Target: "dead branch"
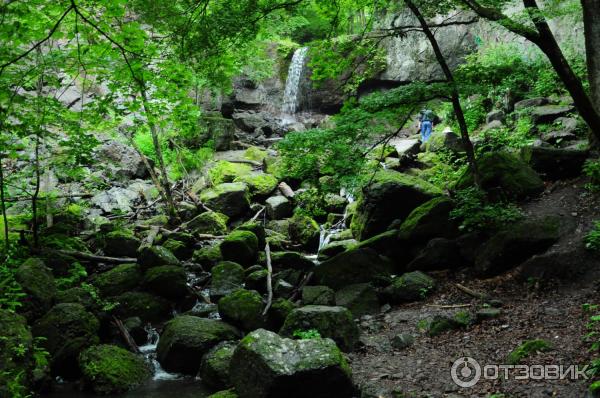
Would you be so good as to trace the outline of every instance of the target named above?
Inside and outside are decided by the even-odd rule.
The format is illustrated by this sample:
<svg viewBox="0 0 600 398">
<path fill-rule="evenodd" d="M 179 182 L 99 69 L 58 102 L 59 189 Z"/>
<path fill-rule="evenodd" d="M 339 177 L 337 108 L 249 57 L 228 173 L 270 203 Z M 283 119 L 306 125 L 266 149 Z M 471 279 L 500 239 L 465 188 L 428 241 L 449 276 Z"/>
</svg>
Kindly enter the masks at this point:
<svg viewBox="0 0 600 398">
<path fill-rule="evenodd" d="M 115 257 L 111 257 L 95 255 L 88 253 L 76 251 L 62 250 L 58 250 L 59 253 L 69 256 L 75 257 L 80 259 L 94 262 L 117 263 L 133 263 L 137 262 L 137 258 L 131 258 L 125 257 L 121 258 Z"/>
<path fill-rule="evenodd" d="M 113 321 L 119 330 L 120 333 L 123 338 L 127 344 L 134 353 L 138 354 L 141 352 L 140 351 L 137 345 L 123 324 L 121 320 L 114 316 L 113 317 Z"/>
<path fill-rule="evenodd" d="M 478 292 L 458 283 L 456 283 L 456 287 L 460 290 L 466 294 L 470 296 L 478 299 L 485 300 L 489 298 L 490 297 L 486 294 L 479 292 Z"/>
<path fill-rule="evenodd" d="M 267 277 L 267 290 L 268 292 L 267 303 L 263 311 L 262 316 L 266 315 L 271 306 L 273 297 L 272 282 L 272 268 L 270 251 L 270 247 L 268 241 L 265 246 L 265 251 L 267 268 L 268 272 Z"/>
</svg>

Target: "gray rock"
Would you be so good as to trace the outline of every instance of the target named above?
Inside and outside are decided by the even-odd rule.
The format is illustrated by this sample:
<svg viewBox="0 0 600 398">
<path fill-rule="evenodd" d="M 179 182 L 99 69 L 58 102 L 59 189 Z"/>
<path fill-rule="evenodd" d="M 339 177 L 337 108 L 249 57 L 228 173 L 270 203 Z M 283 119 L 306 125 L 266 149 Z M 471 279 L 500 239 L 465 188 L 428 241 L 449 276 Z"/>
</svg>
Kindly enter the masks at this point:
<svg viewBox="0 0 600 398">
<path fill-rule="evenodd" d="M 335 305 L 335 292 L 327 286 L 304 286 L 302 289 L 302 301 L 304 305 L 323 305 L 330 306 Z"/>
<path fill-rule="evenodd" d="M 414 337 L 410 334 L 405 333 L 401 333 L 394 336 L 391 340 L 392 347 L 399 350 L 405 349 L 413 345 L 414 341 Z"/>
<path fill-rule="evenodd" d="M 278 220 L 290 217 L 293 211 L 293 204 L 285 197 L 281 195 L 277 195 L 270 197 L 265 201 L 267 213 L 270 219 L 274 220 Z"/>
<path fill-rule="evenodd" d="M 224 214 L 229 217 L 237 217 L 247 213 L 250 207 L 248 186 L 243 183 L 222 183 L 210 189 L 204 190 L 200 195 L 200 200 L 208 207 L 213 210 Z"/>
<path fill-rule="evenodd" d="M 547 124 L 553 122 L 560 117 L 564 117 L 576 109 L 572 106 L 550 105 L 546 105 L 544 106 L 536 107 L 531 111 L 531 115 L 532 121 L 536 124 Z"/>
<path fill-rule="evenodd" d="M 394 278 L 391 284 L 383 290 L 384 296 L 392 303 L 400 303 L 421 300 L 425 298 L 435 286 L 435 280 L 422 272 L 418 271 L 406 273 L 399 277 Z"/>
<path fill-rule="evenodd" d="M 244 270 L 241 265 L 228 261 L 224 261 L 213 267 L 211 271 L 212 275 L 212 278 L 210 286 L 210 295 L 212 299 L 217 299 L 231 293 L 236 290 L 241 288 L 243 286 L 244 278 Z"/>
<path fill-rule="evenodd" d="M 367 283 L 363 283 L 361 284 L 355 284 L 344 287 L 335 293 L 335 301 L 336 305 L 348 308 L 352 313 L 355 318 L 359 318 L 364 315 L 379 313 L 380 306 L 377 294 L 372 285 Z"/>
<path fill-rule="evenodd" d="M 220 389 L 232 387 L 229 375 L 229 366 L 235 349 L 238 343 L 234 342 L 222 342 L 212 348 L 203 356 L 200 367 L 199 374 L 200 377 L 205 384 L 215 389 Z"/>
<path fill-rule="evenodd" d="M 542 97 L 539 97 L 535 98 L 527 99 L 517 102 L 514 106 L 515 110 L 519 110 L 521 109 L 542 106 L 548 104 L 549 102 L 548 98 Z"/>
<path fill-rule="evenodd" d="M 455 241 L 443 238 L 435 238 L 431 240 L 415 259 L 408 264 L 406 269 L 410 271 L 419 270 L 424 271 L 428 271 L 446 269 L 456 269 L 462 265 L 462 259 L 459 252 L 459 248 Z"/>
<path fill-rule="evenodd" d="M 485 125 L 482 129 L 482 131 L 486 131 L 503 128 L 505 126 L 504 125 L 501 121 L 497 120 L 493 120 Z"/>
<path fill-rule="evenodd" d="M 575 149 L 544 147 L 524 147 L 521 151 L 522 158 L 537 172 L 549 179 L 554 180 L 573 178 L 581 175 L 582 169 L 585 162 L 589 155 L 588 149 Z"/>
<path fill-rule="evenodd" d="M 498 121 L 502 123 L 502 124 L 505 122 L 506 116 L 505 112 L 502 110 L 493 110 L 486 115 L 486 123 L 488 124 L 494 121 Z"/>
<path fill-rule="evenodd" d="M 109 141 L 94 150 L 100 164 L 107 165 L 116 179 L 146 178 L 148 173 L 141 157 L 132 147 L 116 141 Z"/>
<path fill-rule="evenodd" d="M 23 291 L 27 296 L 27 300 L 24 300 L 24 307 L 20 309 L 30 319 L 41 316 L 49 310 L 57 293 L 54 277 L 49 267 L 48 269 L 41 259 L 35 258 L 30 258 L 17 268 L 15 275 L 15 279 L 18 283 Z"/>
</svg>

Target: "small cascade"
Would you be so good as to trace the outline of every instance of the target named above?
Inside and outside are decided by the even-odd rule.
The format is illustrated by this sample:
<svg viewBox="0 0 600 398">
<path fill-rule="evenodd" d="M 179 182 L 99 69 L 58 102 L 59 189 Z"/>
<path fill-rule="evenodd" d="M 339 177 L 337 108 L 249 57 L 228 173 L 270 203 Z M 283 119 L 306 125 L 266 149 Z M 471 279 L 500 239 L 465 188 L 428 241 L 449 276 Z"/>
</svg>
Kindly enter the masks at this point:
<svg viewBox="0 0 600 398">
<path fill-rule="evenodd" d="M 153 380 L 175 380 L 181 378 L 181 376 L 176 374 L 169 373 L 163 370 L 156 358 L 156 350 L 159 340 L 160 336 L 156 329 L 151 326 L 152 325 L 148 325 L 144 328 L 148 335 L 146 344 L 139 347 L 140 351 L 152 365 L 154 371 Z"/>
<path fill-rule="evenodd" d="M 306 59 L 308 52 L 308 47 L 303 47 L 296 50 L 294 53 L 289 67 L 284 94 L 282 112 L 287 115 L 294 115 L 297 111 L 302 99 L 301 85 L 304 75 Z"/>
<path fill-rule="evenodd" d="M 320 227 L 320 238 L 319 247 L 317 253 L 318 254 L 324 246 L 326 246 L 330 241 L 332 236 L 341 232 L 348 228 L 347 227 L 346 223 L 348 215 L 348 209 L 346 206 L 346 209 L 341 220 L 326 230 L 322 224 Z M 340 195 L 346 197 L 349 203 L 353 203 L 354 199 L 352 195 L 346 192 L 346 191 L 343 187 L 340 192 Z"/>
</svg>

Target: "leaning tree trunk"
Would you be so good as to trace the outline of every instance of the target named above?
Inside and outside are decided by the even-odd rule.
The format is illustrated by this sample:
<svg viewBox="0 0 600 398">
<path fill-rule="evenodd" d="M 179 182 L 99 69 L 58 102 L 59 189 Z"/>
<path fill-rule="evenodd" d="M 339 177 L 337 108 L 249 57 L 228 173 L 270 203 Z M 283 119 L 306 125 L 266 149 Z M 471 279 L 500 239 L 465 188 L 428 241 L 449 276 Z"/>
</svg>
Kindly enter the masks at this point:
<svg viewBox="0 0 600 398">
<path fill-rule="evenodd" d="M 584 30 L 588 78 L 590 86 L 590 94 L 593 105 L 597 113 L 600 113 L 600 3 L 596 0 L 581 0 L 583 10 Z M 595 140 L 596 148 L 600 142 L 597 135 L 591 134 L 591 137 Z"/>
</svg>

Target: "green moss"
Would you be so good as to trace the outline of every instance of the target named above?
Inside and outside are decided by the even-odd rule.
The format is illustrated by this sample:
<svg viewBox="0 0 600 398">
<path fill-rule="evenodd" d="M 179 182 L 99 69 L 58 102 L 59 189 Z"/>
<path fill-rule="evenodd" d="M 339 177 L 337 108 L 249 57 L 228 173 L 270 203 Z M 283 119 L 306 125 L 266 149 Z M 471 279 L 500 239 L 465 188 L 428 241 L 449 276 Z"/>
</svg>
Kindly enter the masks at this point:
<svg viewBox="0 0 600 398">
<path fill-rule="evenodd" d="M 91 347 L 82 353 L 79 360 L 85 383 L 97 394 L 105 395 L 121 393 L 131 390 L 150 378 L 151 371 L 148 365 L 143 358 L 132 353 L 120 347 L 109 345 L 100 345 Z"/>
<path fill-rule="evenodd" d="M 379 144 L 371 151 L 367 154 L 367 158 L 371 160 L 375 160 L 377 161 L 382 160 L 396 153 L 396 148 L 391 145 Z"/>
<path fill-rule="evenodd" d="M 432 199 L 421 205 L 412 211 L 402 224 L 399 230 L 399 235 L 408 235 L 415 231 L 420 227 L 425 227 L 425 224 L 434 223 L 444 223 L 447 219 L 453 203 L 451 199 L 441 196 Z M 439 218 L 444 216 L 445 214 L 446 220 Z"/>
<path fill-rule="evenodd" d="M 221 244 L 221 252 L 223 259 L 236 262 L 243 265 L 251 265 L 256 261 L 258 253 L 258 239 L 255 234 L 249 231 L 239 230 L 235 230 L 225 238 L 225 239 Z"/>
<path fill-rule="evenodd" d="M 216 185 L 224 183 L 229 183 L 233 182 L 235 178 L 252 172 L 252 168 L 250 165 L 242 163 L 234 163 L 222 160 L 223 161 L 218 161 L 216 165 L 210 169 L 208 173 L 211 181 L 213 185 Z"/>
<path fill-rule="evenodd" d="M 192 257 L 193 262 L 201 264 L 205 269 L 209 270 L 215 265 L 223 259 L 221 253 L 220 247 L 221 246 L 217 245 L 212 246 L 204 247 L 195 251 Z"/>
<path fill-rule="evenodd" d="M 42 237 L 41 242 L 42 246 L 53 249 L 60 250 L 78 251 L 85 252 L 89 252 L 88 248 L 81 238 L 76 237 L 72 237 L 62 234 L 57 233 Z"/>
<path fill-rule="evenodd" d="M 508 355 L 507 360 L 509 364 L 514 365 L 519 364 L 523 359 L 527 357 L 533 353 L 540 351 L 542 352 L 551 350 L 552 348 L 551 344 L 545 340 L 538 339 L 534 340 L 528 340 L 524 342 L 516 348 Z"/>
<path fill-rule="evenodd" d="M 289 234 L 292 241 L 307 247 L 313 247 L 316 243 L 318 246 L 318 241 L 320 230 L 318 223 L 310 217 L 300 214 L 296 214 L 290 219 L 289 230 Z"/>
<path fill-rule="evenodd" d="M 142 277 L 142 273 L 138 264 L 122 264 L 106 272 L 99 274 L 92 279 L 92 284 L 97 287 L 103 297 L 115 296 L 133 289 L 137 287 Z"/>
<path fill-rule="evenodd" d="M 279 182 L 277 178 L 270 174 L 260 173 L 252 173 L 244 175 L 234 178 L 234 182 L 241 182 L 247 184 L 249 188 L 251 195 L 264 198 L 272 193 L 276 189 L 278 182 Z"/>
<path fill-rule="evenodd" d="M 128 229 L 118 229 L 120 230 L 115 230 L 111 232 L 109 232 L 106 236 L 107 238 L 118 239 L 127 239 L 134 238 L 135 236 L 133 231 Z"/>
<path fill-rule="evenodd" d="M 257 147 L 251 146 L 253 147 L 248 148 L 244 153 L 244 158 L 250 160 L 261 162 L 268 156 L 268 152 Z"/>
<path fill-rule="evenodd" d="M 401 173 L 391 170 L 378 171 L 373 182 L 382 184 L 391 182 L 415 187 L 422 192 L 434 196 L 441 195 L 442 191 L 437 187 L 430 183 L 417 177 Z"/>
<path fill-rule="evenodd" d="M 229 390 L 220 391 L 207 397 L 208 398 L 238 398 L 238 396 L 233 389 L 229 389 Z"/>
<path fill-rule="evenodd" d="M 227 231 L 227 223 L 229 218 L 225 215 L 219 212 L 209 211 L 199 215 L 187 223 L 188 228 L 195 233 L 200 234 L 224 235 Z"/>
<path fill-rule="evenodd" d="M 261 295 L 255 291 L 250 291 L 243 289 L 239 289 L 220 299 L 218 303 L 219 313 L 224 320 L 247 331 L 254 330 L 264 326 L 264 322 L 262 317 L 262 313 L 264 306 Z"/>
</svg>

